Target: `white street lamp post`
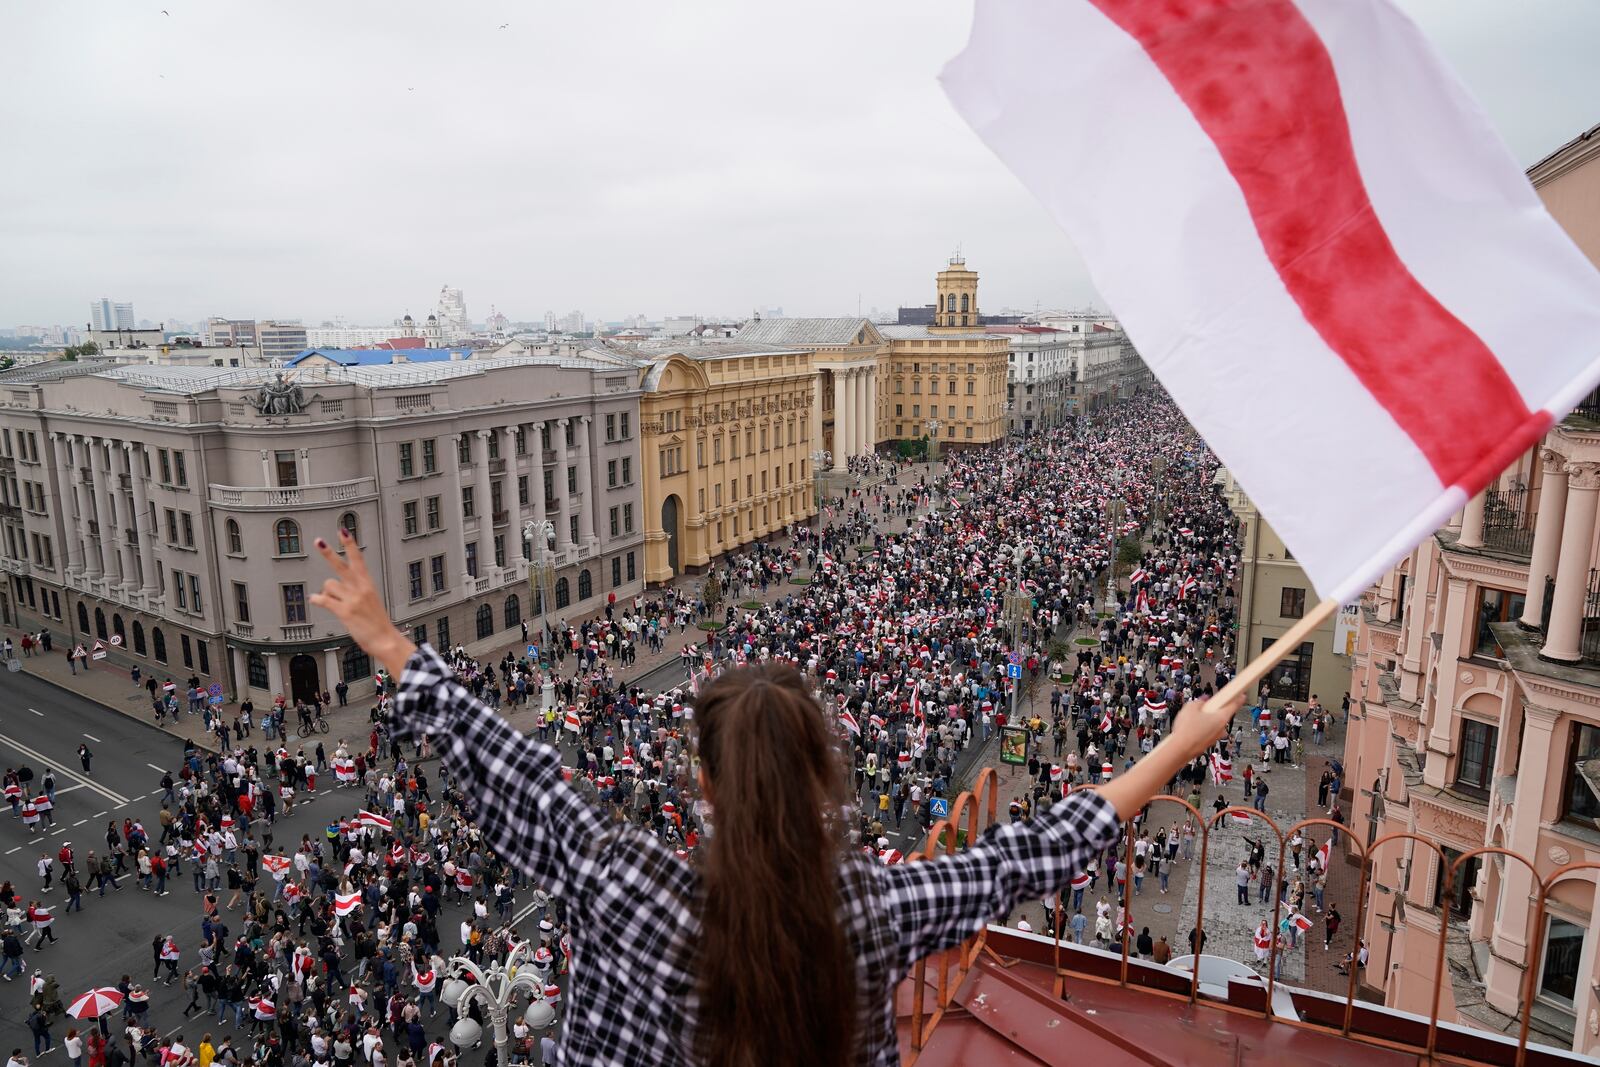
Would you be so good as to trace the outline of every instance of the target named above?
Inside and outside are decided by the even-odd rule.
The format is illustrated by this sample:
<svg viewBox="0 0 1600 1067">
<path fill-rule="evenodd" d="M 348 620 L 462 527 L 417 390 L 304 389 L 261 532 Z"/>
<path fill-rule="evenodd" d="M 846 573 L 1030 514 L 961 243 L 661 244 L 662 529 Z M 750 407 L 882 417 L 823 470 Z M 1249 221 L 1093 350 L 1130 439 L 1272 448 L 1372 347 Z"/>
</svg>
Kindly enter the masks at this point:
<svg viewBox="0 0 1600 1067">
<path fill-rule="evenodd" d="M 550 560 L 551 542 L 555 534 L 555 526 L 548 520 L 529 520 L 524 523 L 523 535 L 533 546 L 533 557 L 529 569 L 529 577 L 534 597 L 539 607 L 537 623 L 542 660 L 543 646 L 548 643 L 546 619 L 553 593 L 554 568 Z M 553 703 L 554 685 L 550 675 L 540 670 L 544 678 L 541 688 L 541 711 L 549 709 Z M 542 492 L 542 488 L 536 486 L 535 491 Z"/>
<path fill-rule="evenodd" d="M 824 449 L 817 449 L 810 453 L 810 458 L 812 462 L 815 506 L 820 514 L 822 504 L 822 484 L 823 472 L 831 466 L 831 451 Z"/>
<path fill-rule="evenodd" d="M 942 426 L 941 420 L 934 418 L 929 418 L 925 424 L 929 437 L 929 445 L 927 459 L 930 465 L 937 459 L 938 433 Z"/>
<path fill-rule="evenodd" d="M 441 990 L 442 999 L 457 1012 L 458 1018 L 448 1037 L 459 1048 L 469 1048 L 482 1038 L 482 1027 L 467 1015 L 467 1009 L 474 1000 L 481 1005 L 491 1022 L 498 1067 L 509 1067 L 509 1046 L 508 1015 L 519 990 L 528 997 L 530 1003 L 523 1018 L 533 1030 L 544 1029 L 556 1020 L 555 1009 L 545 998 L 543 983 L 537 970 L 526 960 L 533 943 L 524 941 L 514 945 L 503 963 L 495 963 L 484 969 L 467 957 L 453 956 L 446 965 L 447 978 Z"/>
</svg>

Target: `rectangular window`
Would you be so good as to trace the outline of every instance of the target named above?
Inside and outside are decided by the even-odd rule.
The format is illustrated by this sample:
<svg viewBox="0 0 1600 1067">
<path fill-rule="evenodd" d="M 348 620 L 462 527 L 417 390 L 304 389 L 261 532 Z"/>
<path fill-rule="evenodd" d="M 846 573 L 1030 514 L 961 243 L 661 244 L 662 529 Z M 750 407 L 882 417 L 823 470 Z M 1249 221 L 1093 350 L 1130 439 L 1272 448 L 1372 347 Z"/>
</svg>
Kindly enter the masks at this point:
<svg viewBox="0 0 1600 1067">
<path fill-rule="evenodd" d="M 576 466 L 568 466 L 566 472 L 566 490 L 569 495 L 577 493 L 577 470 Z"/>
<path fill-rule="evenodd" d="M 620 438 L 623 440 L 631 439 L 631 413 L 624 412 L 619 414 L 620 428 Z"/>
<path fill-rule="evenodd" d="M 1541 956 L 1542 962 L 1539 989 L 1540 998 L 1555 1002 L 1570 1010 L 1574 1007 L 1586 931 L 1583 927 L 1556 916 L 1549 916 L 1546 934 L 1546 946 Z"/>
<path fill-rule="evenodd" d="M 965 412 L 965 417 L 970 420 L 974 417 L 974 406 L 967 406 Z"/>
<path fill-rule="evenodd" d="M 422 457 L 424 474 L 434 474 L 437 470 L 437 464 L 436 443 L 435 439 L 427 439 L 422 442 Z"/>
<path fill-rule="evenodd" d="M 462 497 L 462 513 L 464 518 L 471 518 L 475 516 L 474 495 L 474 487 L 463 487 L 461 491 Z"/>
<path fill-rule="evenodd" d="M 284 623 L 289 624 L 305 623 L 306 619 L 306 605 L 305 588 L 303 584 L 296 583 L 282 586 L 284 613 Z"/>
<path fill-rule="evenodd" d="M 450 642 L 450 635 L 449 620 L 448 616 L 436 618 L 435 627 L 438 642 L 441 649 L 448 647 Z"/>
<path fill-rule="evenodd" d="M 605 441 L 612 442 L 616 440 L 616 414 L 607 414 L 605 417 Z"/>
<path fill-rule="evenodd" d="M 712 438 L 713 450 L 713 463 L 722 463 L 722 436 L 719 434 Z"/>
<path fill-rule="evenodd" d="M 1303 642 L 1297 652 L 1286 659 L 1269 674 L 1271 699 L 1303 702 L 1308 699 L 1314 649 L 1313 642 Z M 1263 638 L 1262 651 L 1272 644 L 1273 638 Z"/>
<path fill-rule="evenodd" d="M 427 642 L 428 636 L 427 625 L 424 623 L 413 624 L 411 633 L 412 641 L 419 646 Z"/>
<path fill-rule="evenodd" d="M 1521 616 L 1525 605 L 1525 594 L 1496 589 L 1480 587 L 1478 591 L 1478 602 L 1476 616 L 1476 631 L 1472 653 L 1504 659 L 1504 653 L 1490 628 L 1491 623 L 1511 621 Z"/>
<path fill-rule="evenodd" d="M 441 523 L 441 513 L 440 496 L 426 497 L 426 515 L 427 529 L 431 531 L 440 529 Z"/>
<path fill-rule="evenodd" d="M 191 513 L 187 512 L 181 512 L 181 520 L 183 543 L 186 547 L 194 547 L 195 543 L 193 517 Z"/>
<path fill-rule="evenodd" d="M 554 494 L 553 471 L 548 469 L 543 472 L 543 494 L 547 505 L 554 503 Z"/>
<path fill-rule="evenodd" d="M 632 484 L 631 467 L 631 457 L 623 457 L 621 461 L 621 484 L 626 485 Z"/>
<path fill-rule="evenodd" d="M 529 503 L 529 483 L 528 476 L 524 475 L 519 475 L 517 479 L 517 489 L 519 506 L 526 507 Z"/>
<path fill-rule="evenodd" d="M 413 452 L 413 444 L 409 442 L 403 442 L 398 445 L 399 465 L 399 477 L 408 478 L 414 475 Z"/>
<path fill-rule="evenodd" d="M 487 439 L 487 446 L 488 458 L 492 460 L 500 458 L 499 446 L 500 436 L 499 432 L 491 432 Z"/>
<path fill-rule="evenodd" d="M 609 508 L 609 530 L 612 537 L 618 536 L 620 532 L 620 511 L 619 507 L 614 506 Z"/>
<path fill-rule="evenodd" d="M 636 575 L 636 570 L 635 557 L 633 552 L 629 552 L 626 557 L 626 564 L 627 580 L 631 581 L 635 579 Z"/>
<path fill-rule="evenodd" d="M 197 613 L 203 612 L 200 583 L 199 576 L 190 574 L 188 578 L 190 590 L 192 610 Z"/>
<path fill-rule="evenodd" d="M 466 565 L 466 569 L 469 576 L 475 579 L 478 577 L 477 542 L 470 542 L 465 547 Z"/>
<path fill-rule="evenodd" d="M 233 588 L 236 618 L 238 622 L 248 624 L 251 620 L 250 608 L 248 594 L 248 588 L 245 583 L 235 582 Z"/>
<path fill-rule="evenodd" d="M 445 555 L 441 554 L 430 558 L 430 567 L 432 587 L 434 592 L 444 592 L 446 588 Z"/>
<path fill-rule="evenodd" d="M 471 438 L 469 434 L 460 434 L 457 441 L 458 463 L 462 466 L 467 466 L 471 464 Z"/>
<path fill-rule="evenodd" d="M 623 504 L 623 528 L 625 533 L 632 533 L 634 529 L 633 508 L 631 503 Z"/>
<path fill-rule="evenodd" d="M 515 455 L 520 456 L 525 455 L 527 451 L 526 444 L 526 432 L 525 427 L 518 425 L 514 430 L 514 447 Z"/>
<path fill-rule="evenodd" d="M 706 466 L 704 445 L 704 441 L 697 441 L 695 450 L 696 454 L 696 463 L 697 467 L 702 468 Z"/>
<path fill-rule="evenodd" d="M 564 440 L 567 447 L 571 448 L 575 443 L 575 433 L 577 419 L 569 419 L 563 420 L 565 425 L 564 436 Z"/>
<path fill-rule="evenodd" d="M 618 461 L 613 459 L 607 462 L 607 473 L 608 487 L 615 488 L 618 484 Z"/>
<path fill-rule="evenodd" d="M 1298 619 L 1303 617 L 1305 609 L 1306 592 L 1305 588 L 1285 587 L 1281 590 L 1280 609 L 1280 617 Z"/>
<path fill-rule="evenodd" d="M 1469 719 L 1462 719 L 1460 751 L 1457 764 L 1456 786 L 1486 796 L 1493 773 L 1498 732 L 1495 726 Z"/>
<path fill-rule="evenodd" d="M 503 534 L 496 534 L 494 537 L 494 548 L 495 566 L 503 568 L 505 565 L 505 538 Z"/>
<path fill-rule="evenodd" d="M 580 543 L 579 528 L 579 515 L 572 515 L 569 519 L 569 539 L 572 544 L 576 545 Z"/>
<path fill-rule="evenodd" d="M 423 567 L 421 561 L 410 561 L 407 565 L 408 572 L 409 594 L 410 599 L 414 601 L 422 598 L 424 594 L 423 575 Z"/>
<path fill-rule="evenodd" d="M 1577 763 L 1600 758 L 1600 727 L 1574 721 L 1571 725 L 1568 756 L 1564 766 L 1564 776 L 1562 817 L 1600 829 L 1600 803 L 1594 792 L 1576 770 Z"/>
<path fill-rule="evenodd" d="M 698 489 L 698 498 L 697 503 L 699 511 L 703 513 L 705 509 L 706 490 L 703 486 Z"/>
<path fill-rule="evenodd" d="M 177 604 L 180 609 L 188 610 L 187 592 L 184 572 L 174 570 L 172 573 L 174 580 Z"/>
<path fill-rule="evenodd" d="M 167 540 L 169 544 L 177 545 L 178 541 L 177 512 L 173 509 L 165 509 L 165 514 L 167 530 Z"/>
<path fill-rule="evenodd" d="M 612 584 L 613 588 L 620 586 L 622 582 L 621 573 L 621 561 L 620 557 L 614 557 L 611 561 Z"/>
<path fill-rule="evenodd" d="M 494 481 L 490 483 L 491 487 L 491 514 L 498 516 L 504 509 L 503 496 L 502 489 L 503 483 L 499 481 Z"/>
<path fill-rule="evenodd" d="M 180 643 L 184 666 L 192 669 L 193 665 L 192 644 L 190 636 L 186 634 L 180 634 Z"/>
<path fill-rule="evenodd" d="M 903 404 L 895 404 L 895 418 L 903 418 Z"/>
<path fill-rule="evenodd" d="M 410 536 L 418 533 L 418 516 L 417 501 L 404 501 L 402 506 L 403 520 L 403 535 Z"/>
<path fill-rule="evenodd" d="M 173 451 L 174 471 L 177 486 L 188 487 L 185 456 L 182 451 Z"/>
<path fill-rule="evenodd" d="M 167 449 L 158 449 L 158 456 L 161 475 L 161 482 L 164 484 L 171 484 L 172 480 L 170 455 Z"/>
</svg>

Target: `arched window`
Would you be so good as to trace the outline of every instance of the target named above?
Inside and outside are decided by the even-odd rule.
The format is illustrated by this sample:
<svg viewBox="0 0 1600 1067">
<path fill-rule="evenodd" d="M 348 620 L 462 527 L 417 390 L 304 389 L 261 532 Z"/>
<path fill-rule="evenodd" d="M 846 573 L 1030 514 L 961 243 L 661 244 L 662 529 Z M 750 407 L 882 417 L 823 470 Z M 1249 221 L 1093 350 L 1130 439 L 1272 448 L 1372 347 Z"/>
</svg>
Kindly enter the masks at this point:
<svg viewBox="0 0 1600 1067">
<path fill-rule="evenodd" d="M 567 607 L 570 602 L 569 584 L 567 578 L 563 577 L 556 581 L 555 588 L 555 605 L 558 610 Z"/>
<path fill-rule="evenodd" d="M 343 658 L 343 680 L 348 683 L 356 682 L 372 674 L 372 664 L 369 656 L 359 645 L 353 644 L 345 650 Z"/>
<path fill-rule="evenodd" d="M 504 628 L 511 628 L 519 625 L 521 621 L 520 602 L 518 595 L 512 594 L 506 598 L 504 605 Z"/>
<path fill-rule="evenodd" d="M 301 554 L 300 530 L 298 524 L 292 519 L 281 519 L 276 525 L 277 552 L 280 556 Z"/>
<path fill-rule="evenodd" d="M 476 630 L 478 639 L 490 637 L 494 633 L 493 624 L 493 613 L 488 604 L 480 606 L 476 614 Z"/>
<path fill-rule="evenodd" d="M 229 552 L 236 555 L 243 555 L 242 537 L 239 525 L 236 520 L 229 518 L 226 524 L 226 533 Z"/>
<path fill-rule="evenodd" d="M 350 535 L 351 540 L 359 544 L 358 520 L 355 512 L 347 512 L 340 518 L 339 525 L 344 530 Z"/>
<path fill-rule="evenodd" d="M 82 633 L 86 634 L 90 633 L 90 627 L 88 615 L 86 607 L 84 603 L 80 601 L 77 606 L 78 627 Z"/>
<path fill-rule="evenodd" d="M 953 293 L 947 295 L 946 308 L 947 312 L 954 313 L 956 310 L 956 295 Z"/>
<path fill-rule="evenodd" d="M 106 639 L 108 635 L 106 624 L 106 620 L 103 609 L 97 607 L 94 613 L 96 634 L 102 640 Z"/>
<path fill-rule="evenodd" d="M 112 616 L 112 632 L 114 636 L 120 639 L 119 644 L 125 646 L 127 637 L 122 616 L 118 612 Z"/>
<path fill-rule="evenodd" d="M 544 610 L 542 598 L 542 590 L 537 588 L 534 590 L 533 615 L 536 617 L 542 614 Z"/>
<path fill-rule="evenodd" d="M 589 569 L 583 569 L 578 576 L 578 597 L 580 602 L 588 599 L 593 595 L 592 578 Z"/>
<path fill-rule="evenodd" d="M 145 632 L 141 622 L 135 619 L 132 626 L 133 648 L 134 652 L 138 655 L 143 656 L 147 654 Z"/>
<path fill-rule="evenodd" d="M 960 300 L 960 310 L 964 313 L 969 311 L 969 294 L 962 294 Z"/>
<path fill-rule="evenodd" d="M 152 637 L 154 657 L 158 662 L 167 663 L 167 655 L 164 635 L 162 631 L 159 627 L 152 628 Z"/>
</svg>

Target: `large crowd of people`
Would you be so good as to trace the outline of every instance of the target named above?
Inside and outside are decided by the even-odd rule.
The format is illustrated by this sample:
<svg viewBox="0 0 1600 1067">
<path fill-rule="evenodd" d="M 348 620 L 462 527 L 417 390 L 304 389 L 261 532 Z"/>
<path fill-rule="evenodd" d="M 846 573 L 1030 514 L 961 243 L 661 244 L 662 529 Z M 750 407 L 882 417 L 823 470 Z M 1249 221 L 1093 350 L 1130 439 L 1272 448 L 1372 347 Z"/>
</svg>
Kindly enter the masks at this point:
<svg viewBox="0 0 1600 1067">
<path fill-rule="evenodd" d="M 557 747 L 581 796 L 662 838 L 688 862 L 712 824 L 694 783 L 693 692 L 715 673 L 749 662 L 789 661 L 805 673 L 855 772 L 854 842 L 893 863 L 889 827 L 932 824 L 933 798 L 950 795 L 960 752 L 1008 727 L 1027 731 L 1031 792 L 1012 806 L 1017 819 L 1073 786 L 1112 777 L 1159 741 L 1180 706 L 1224 681 L 1233 656 L 1234 517 L 1213 485 L 1216 461 L 1166 398 L 1148 395 L 1063 427 L 948 456 L 940 469 L 880 458 L 855 473 L 875 480 L 831 502 L 816 525 L 795 525 L 781 546 L 757 543 L 715 565 L 716 601 L 672 591 L 606 607 L 602 616 L 528 635 L 544 655 L 481 661 L 459 646 L 440 651 L 459 678 L 491 707 L 537 705 L 548 681 L 556 698 L 530 732 Z M 380 692 L 368 737 L 332 745 L 221 728 L 221 751 L 190 750 L 178 774 L 166 778 L 157 817 L 113 821 L 93 850 L 40 855 L 41 887 L 0 884 L 6 924 L 2 977 L 27 979 L 37 1054 L 53 1039 L 62 997 L 40 966 L 86 894 L 193 892 L 200 915 L 198 931 L 152 931 L 150 972 L 109 976 L 122 999 L 115 1014 L 85 1021 L 71 1038 L 91 1067 L 117 1067 L 144 1057 L 167 1067 L 249 1064 L 303 1067 L 449 1067 L 463 1053 L 444 1036 L 457 1011 L 439 997 L 453 956 L 490 964 L 530 938 L 544 996 L 558 1018 L 571 954 L 566 900 L 507 865 L 484 841 L 446 763 L 429 779 L 427 737 L 404 744 L 388 723 L 391 692 Z M 1123 844 L 1106 850 L 1088 872 L 1110 885 L 1160 872 L 1193 842 L 1194 826 L 1148 827 L 1136 819 L 1137 869 L 1125 870 Z M 339 784 L 324 832 L 280 841 L 273 826 L 323 774 Z M 680 646 L 688 681 L 670 692 L 647 692 L 620 679 L 639 650 Z M 556 1037 L 515 1022 L 512 1060 L 542 1063 Z M 179 985 L 189 999 L 157 1024 L 151 1020 L 150 988 Z M 1217 756 L 1197 759 L 1172 782 L 1180 795 L 1217 773 Z M 1074 882 L 1076 899 L 1053 920 L 1071 937 L 1084 890 Z M 754 608 L 741 598 L 775 585 L 783 594 Z M 64 914 L 39 903 L 58 880 Z"/>
</svg>

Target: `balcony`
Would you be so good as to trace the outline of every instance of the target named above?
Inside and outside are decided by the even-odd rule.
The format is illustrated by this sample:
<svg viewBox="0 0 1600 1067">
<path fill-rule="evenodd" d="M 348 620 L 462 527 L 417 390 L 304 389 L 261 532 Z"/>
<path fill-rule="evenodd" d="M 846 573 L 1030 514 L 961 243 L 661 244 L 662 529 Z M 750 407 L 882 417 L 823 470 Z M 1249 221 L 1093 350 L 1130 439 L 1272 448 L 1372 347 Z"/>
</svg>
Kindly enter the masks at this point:
<svg viewBox="0 0 1600 1067">
<path fill-rule="evenodd" d="M 285 624 L 282 629 L 284 642 L 300 642 L 310 640 L 313 636 L 313 624 Z"/>
<path fill-rule="evenodd" d="M 0 517 L 15 519 L 22 519 L 22 510 L 19 505 L 6 503 L 0 503 Z"/>
<path fill-rule="evenodd" d="M 339 482 L 295 487 L 247 487 L 211 485 L 208 498 L 213 505 L 241 511 L 258 510 L 267 511 L 295 508 L 334 507 L 377 498 L 376 479 L 369 477 Z"/>
<path fill-rule="evenodd" d="M 489 474 L 494 475 L 503 474 L 506 468 L 506 460 L 502 458 L 494 458 L 489 460 Z"/>
<path fill-rule="evenodd" d="M 509 520 L 509 513 L 506 509 L 493 512 L 493 525 L 498 526 L 503 526 L 507 524 Z"/>
<path fill-rule="evenodd" d="M 14 456 L 4 455 L 0 455 L 0 472 L 14 472 L 15 468 L 15 460 Z"/>
<path fill-rule="evenodd" d="M 245 622 L 235 622 L 230 625 L 230 630 L 235 636 L 246 637 L 253 637 L 254 633 L 254 629 L 253 624 Z"/>
</svg>

